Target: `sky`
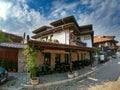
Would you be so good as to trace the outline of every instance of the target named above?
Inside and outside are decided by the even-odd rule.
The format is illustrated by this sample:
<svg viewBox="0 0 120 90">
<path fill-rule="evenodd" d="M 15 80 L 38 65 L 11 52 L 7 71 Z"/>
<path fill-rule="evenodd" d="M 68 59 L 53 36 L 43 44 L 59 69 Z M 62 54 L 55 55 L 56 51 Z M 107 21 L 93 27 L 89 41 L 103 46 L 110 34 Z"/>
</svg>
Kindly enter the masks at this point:
<svg viewBox="0 0 120 90">
<path fill-rule="evenodd" d="M 24 32 L 29 35 L 33 35 L 32 32 L 34 30 L 44 25 L 49 25 L 50 22 L 66 17 L 72 15 L 76 18 L 77 21 L 80 26 L 85 25 L 92 24 L 95 36 L 98 35 L 112 35 L 116 36 L 116 41 L 117 39 L 120 43 L 120 0 L 0 0 L 0 30 L 11 33 L 19 35 L 23 35 Z"/>
</svg>

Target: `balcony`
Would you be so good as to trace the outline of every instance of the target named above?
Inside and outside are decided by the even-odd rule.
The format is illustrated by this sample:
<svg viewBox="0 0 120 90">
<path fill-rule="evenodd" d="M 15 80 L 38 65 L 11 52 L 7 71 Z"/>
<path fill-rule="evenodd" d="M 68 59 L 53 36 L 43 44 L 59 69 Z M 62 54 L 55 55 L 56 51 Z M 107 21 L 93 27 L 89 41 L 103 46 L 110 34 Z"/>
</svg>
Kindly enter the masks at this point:
<svg viewBox="0 0 120 90">
<path fill-rule="evenodd" d="M 117 47 L 115 46 L 108 46 L 110 50 L 111 49 L 117 49 Z"/>
<path fill-rule="evenodd" d="M 86 43 L 85 43 L 80 40 L 71 40 L 70 44 L 71 43 L 73 45 L 86 46 Z"/>
</svg>

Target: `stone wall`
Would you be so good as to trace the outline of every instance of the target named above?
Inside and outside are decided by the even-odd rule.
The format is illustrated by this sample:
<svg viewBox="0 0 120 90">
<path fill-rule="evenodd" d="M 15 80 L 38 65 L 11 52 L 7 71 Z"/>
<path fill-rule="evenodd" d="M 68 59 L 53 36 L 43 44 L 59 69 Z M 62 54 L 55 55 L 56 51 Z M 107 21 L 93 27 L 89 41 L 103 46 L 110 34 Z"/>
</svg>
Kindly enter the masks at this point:
<svg viewBox="0 0 120 90">
<path fill-rule="evenodd" d="M 26 60 L 26 58 L 23 53 L 23 49 L 19 49 L 18 56 L 18 72 L 25 72 Z"/>
<path fill-rule="evenodd" d="M 55 66 L 55 58 L 56 54 L 60 54 L 61 58 L 60 56 L 61 61 L 59 62 L 64 63 L 65 61 L 65 54 L 70 54 L 68 53 L 63 52 L 62 54 L 62 50 L 60 53 L 58 50 L 48 50 L 50 51 L 44 50 L 51 53 L 51 65 L 50 66 L 51 70 L 54 70 Z M 71 60 L 73 61 L 77 61 L 78 59 L 77 55 L 79 55 L 79 60 L 90 59 L 90 55 L 89 52 L 85 51 L 81 51 L 77 52 L 72 52 L 71 55 Z M 36 60 L 36 62 L 41 72 L 42 68 L 42 67 L 44 63 L 44 57 L 45 51 L 44 53 L 40 51 L 37 53 Z M 19 68 L 23 67 L 24 65 L 24 61 L 26 61 L 22 58 L 24 58 L 24 56 L 20 58 L 23 59 L 19 61 L 23 62 L 23 64 L 18 65 L 22 67 Z M 81 52 L 83 55 L 83 59 L 81 59 Z M 20 69 L 20 70 L 21 70 L 22 69 Z"/>
</svg>

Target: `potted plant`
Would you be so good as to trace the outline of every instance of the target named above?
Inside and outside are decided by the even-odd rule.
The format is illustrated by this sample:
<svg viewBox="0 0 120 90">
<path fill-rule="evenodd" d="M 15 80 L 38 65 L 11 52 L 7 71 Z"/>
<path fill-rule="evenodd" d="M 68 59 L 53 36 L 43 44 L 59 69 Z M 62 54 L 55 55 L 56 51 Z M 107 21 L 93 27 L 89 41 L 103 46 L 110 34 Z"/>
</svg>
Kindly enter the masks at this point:
<svg viewBox="0 0 120 90">
<path fill-rule="evenodd" d="M 9 59 L 7 62 L 7 68 L 8 72 L 11 72 L 11 61 Z"/>
<path fill-rule="evenodd" d="M 48 42 L 52 42 L 52 39 L 48 39 Z"/>
<path fill-rule="evenodd" d="M 7 65 L 5 64 L 7 64 L 5 60 L 3 60 L 2 59 L 1 64 L 0 66 L 6 69 L 7 67 Z"/>
<path fill-rule="evenodd" d="M 36 77 L 37 71 L 35 67 L 34 68 L 30 68 L 33 70 L 30 70 L 31 78 L 31 84 L 33 85 L 37 85 L 39 83 L 39 79 L 40 78 Z"/>
<path fill-rule="evenodd" d="M 13 61 L 12 64 L 13 73 L 14 72 L 18 71 L 17 70 L 17 61 Z"/>
<path fill-rule="evenodd" d="M 36 56 L 36 51 L 28 45 L 27 44 L 27 48 L 25 49 L 24 53 L 27 57 L 27 70 L 29 71 L 31 80 L 31 84 L 35 85 L 39 83 L 39 79 L 36 77 L 37 71 L 37 65 L 35 60 Z"/>
</svg>

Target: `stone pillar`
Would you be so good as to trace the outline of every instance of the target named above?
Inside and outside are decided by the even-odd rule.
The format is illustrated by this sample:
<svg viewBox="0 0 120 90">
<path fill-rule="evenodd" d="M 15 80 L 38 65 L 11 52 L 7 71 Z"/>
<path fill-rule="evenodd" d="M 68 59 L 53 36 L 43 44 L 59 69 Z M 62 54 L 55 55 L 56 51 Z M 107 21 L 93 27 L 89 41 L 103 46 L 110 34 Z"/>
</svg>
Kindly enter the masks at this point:
<svg viewBox="0 0 120 90">
<path fill-rule="evenodd" d="M 60 62 L 63 63 L 65 62 L 65 59 L 64 54 L 61 54 L 61 58 Z"/>
<path fill-rule="evenodd" d="M 55 66 L 55 53 L 51 53 L 51 67 L 50 65 L 51 70 L 54 70 Z"/>
<path fill-rule="evenodd" d="M 36 56 L 36 62 L 38 66 L 41 65 L 45 64 L 44 63 L 44 54 L 43 53 L 39 51 Z"/>
<path fill-rule="evenodd" d="M 23 53 L 23 49 L 19 49 L 18 56 L 18 72 L 25 72 L 26 60 L 26 58 L 24 54 Z"/>
</svg>

